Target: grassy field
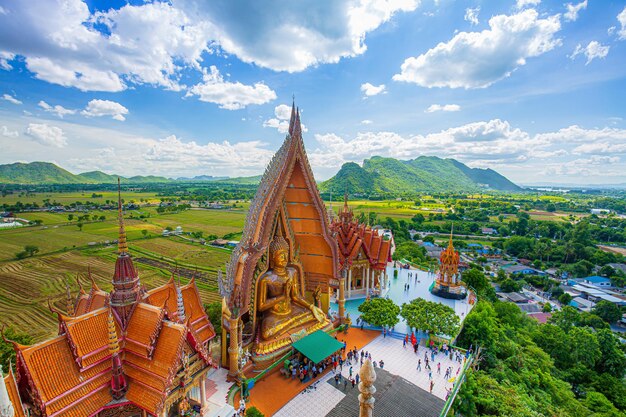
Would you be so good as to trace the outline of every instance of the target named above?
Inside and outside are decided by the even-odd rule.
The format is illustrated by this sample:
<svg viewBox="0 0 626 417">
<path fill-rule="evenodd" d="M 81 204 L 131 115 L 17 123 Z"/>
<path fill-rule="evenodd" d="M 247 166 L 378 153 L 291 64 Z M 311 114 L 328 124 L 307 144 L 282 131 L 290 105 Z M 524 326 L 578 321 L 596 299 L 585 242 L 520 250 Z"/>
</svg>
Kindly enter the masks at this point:
<svg viewBox="0 0 626 417">
<path fill-rule="evenodd" d="M 378 218 L 390 217 L 397 220 L 402 219 L 407 220 L 420 213 L 427 217 L 429 213 L 434 213 L 439 209 L 446 211 L 445 205 L 433 203 L 426 204 L 422 204 L 417 208 L 412 201 L 380 201 L 358 200 L 353 201 L 349 201 L 349 205 L 357 216 L 361 211 L 367 214 L 373 212 L 377 214 Z M 343 202 L 333 202 L 333 209 L 336 211 L 343 206 Z M 326 202 L 327 207 L 330 202 Z"/>
<path fill-rule="evenodd" d="M 216 268 L 222 267 L 222 269 L 230 257 L 231 252 L 226 249 L 187 243 L 182 239 L 175 237 L 162 237 L 160 238 L 139 240 L 132 243 L 132 247 L 141 251 L 141 254 L 149 254 L 156 258 L 162 255 L 168 258 L 186 265 L 195 265 L 206 268 L 212 271 L 216 271 Z"/>
<path fill-rule="evenodd" d="M 71 192 L 19 193 L 8 194 L 0 199 L 0 203 L 14 204 L 18 201 L 25 203 L 33 203 L 42 204 L 43 200 L 49 200 L 51 203 L 55 201 L 63 205 L 73 203 L 77 201 L 86 202 L 92 202 L 101 204 L 108 200 L 116 202 L 118 198 L 117 191 L 90 191 L 86 190 L 83 192 Z M 124 201 L 129 202 L 133 201 L 138 202 L 143 199 L 146 202 L 156 203 L 160 202 L 160 196 L 153 192 L 122 191 L 121 196 Z M 94 192 L 103 197 L 92 198 Z"/>
</svg>

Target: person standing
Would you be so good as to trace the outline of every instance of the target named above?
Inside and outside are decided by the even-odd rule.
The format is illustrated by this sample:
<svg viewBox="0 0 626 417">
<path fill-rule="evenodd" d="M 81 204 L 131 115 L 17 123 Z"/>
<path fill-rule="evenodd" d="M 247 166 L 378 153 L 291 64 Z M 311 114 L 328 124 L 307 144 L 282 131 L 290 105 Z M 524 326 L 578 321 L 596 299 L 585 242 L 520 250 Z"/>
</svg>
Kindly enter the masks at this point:
<svg viewBox="0 0 626 417">
<path fill-rule="evenodd" d="M 433 389 L 434 385 L 434 381 L 431 380 L 430 383 L 430 393 L 432 394 Z"/>
<path fill-rule="evenodd" d="M 421 371 L 421 359 L 418 359 L 417 370 L 417 371 Z"/>
</svg>

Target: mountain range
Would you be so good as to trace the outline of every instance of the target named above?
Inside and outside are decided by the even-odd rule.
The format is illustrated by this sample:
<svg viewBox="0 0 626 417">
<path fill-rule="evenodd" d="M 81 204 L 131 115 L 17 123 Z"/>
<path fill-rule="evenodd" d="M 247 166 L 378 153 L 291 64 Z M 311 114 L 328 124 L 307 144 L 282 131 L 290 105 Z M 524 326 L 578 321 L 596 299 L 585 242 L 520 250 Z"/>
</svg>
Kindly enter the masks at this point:
<svg viewBox="0 0 626 417">
<path fill-rule="evenodd" d="M 504 191 L 517 191 L 522 189 L 492 169 L 470 168 L 456 160 L 422 156 L 412 160 L 402 160 L 375 156 L 364 161 L 362 166 L 352 162 L 344 164 L 334 177 L 319 184 L 320 191 L 343 194 L 343 192 L 368 194 L 375 193 L 401 193 L 449 191 L 475 191 L 489 189 Z M 11 184 L 83 184 L 116 183 L 118 176 L 96 171 L 74 174 L 52 163 L 43 162 L 0 164 L 0 183 Z M 202 175 L 190 178 L 169 179 L 161 176 L 136 176 L 127 178 L 119 176 L 127 183 L 144 183 L 186 181 L 208 181 L 227 184 L 254 185 L 259 183 L 261 176 L 231 178 Z"/>
<path fill-rule="evenodd" d="M 334 177 L 320 184 L 320 191 L 343 194 L 344 192 L 365 194 L 378 193 L 405 193 L 443 191 L 463 192 L 484 190 L 519 191 L 521 188 L 500 174 L 491 169 L 470 168 L 460 162 L 453 159 L 443 159 L 432 156 L 423 156 L 410 160 L 399 160 L 392 158 L 375 156 L 369 159 L 364 159 L 362 167 L 355 163 L 345 163 Z"/>
</svg>

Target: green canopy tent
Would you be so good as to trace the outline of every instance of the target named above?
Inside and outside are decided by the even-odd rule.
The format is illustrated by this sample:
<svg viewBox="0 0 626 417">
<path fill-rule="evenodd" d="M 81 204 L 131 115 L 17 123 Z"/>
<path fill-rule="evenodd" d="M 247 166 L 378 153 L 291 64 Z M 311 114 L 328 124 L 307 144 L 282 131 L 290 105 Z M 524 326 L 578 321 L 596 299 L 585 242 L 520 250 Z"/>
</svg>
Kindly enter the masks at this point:
<svg viewBox="0 0 626 417">
<path fill-rule="evenodd" d="M 345 345 L 332 337 L 322 330 L 319 330 L 293 343 L 292 347 L 301 353 L 314 363 L 319 363 L 341 349 Z"/>
</svg>

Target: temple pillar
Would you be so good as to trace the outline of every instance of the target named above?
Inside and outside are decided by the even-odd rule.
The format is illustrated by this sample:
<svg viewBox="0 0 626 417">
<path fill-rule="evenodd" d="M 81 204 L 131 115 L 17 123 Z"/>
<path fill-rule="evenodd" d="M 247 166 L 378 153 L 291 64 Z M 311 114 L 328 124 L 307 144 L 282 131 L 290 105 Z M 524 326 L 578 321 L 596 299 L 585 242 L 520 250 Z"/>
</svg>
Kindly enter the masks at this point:
<svg viewBox="0 0 626 417">
<path fill-rule="evenodd" d="M 228 377 L 235 380 L 238 376 L 239 366 L 239 361 L 238 326 L 239 317 L 229 319 L 230 329 L 230 344 L 228 350 L 230 360 L 229 363 L 229 368 Z"/>
<path fill-rule="evenodd" d="M 352 281 L 352 268 L 350 268 L 348 274 L 348 299 L 352 298 L 351 297 Z"/>
<path fill-rule="evenodd" d="M 340 322 L 342 324 L 344 323 L 345 315 L 345 288 L 346 280 L 345 276 L 341 276 L 343 277 L 339 279 L 339 289 L 338 310 Z M 342 274 L 345 275 L 345 272 Z"/>
<path fill-rule="evenodd" d="M 200 378 L 199 382 L 200 386 L 200 395 L 201 409 L 201 413 L 204 414 L 207 410 L 208 406 L 207 408 L 206 388 L 206 373 L 204 376 Z"/>
<path fill-rule="evenodd" d="M 368 267 L 369 268 L 365 269 L 365 286 L 366 298 L 369 293 L 369 284 L 370 268 Z"/>
<path fill-rule="evenodd" d="M 141 416 L 143 417 L 147 417 L 147 413 L 146 411 L 142 409 L 142 413 Z"/>
</svg>

